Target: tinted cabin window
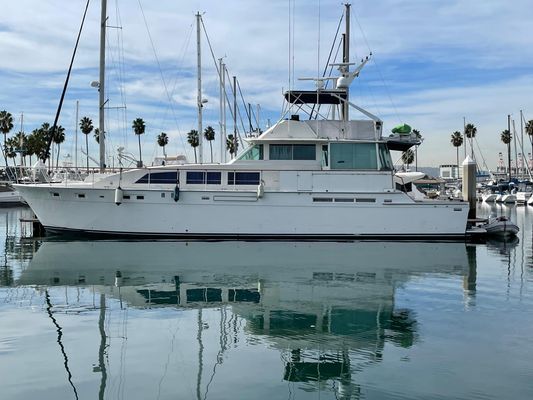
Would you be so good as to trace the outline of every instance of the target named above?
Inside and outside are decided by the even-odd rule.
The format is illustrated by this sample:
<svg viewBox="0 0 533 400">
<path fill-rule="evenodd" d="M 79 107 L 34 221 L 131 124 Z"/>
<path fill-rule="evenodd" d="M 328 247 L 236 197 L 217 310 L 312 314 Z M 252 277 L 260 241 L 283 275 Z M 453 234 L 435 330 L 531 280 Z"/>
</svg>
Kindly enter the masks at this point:
<svg viewBox="0 0 533 400">
<path fill-rule="evenodd" d="M 259 145 L 255 145 L 247 150 L 241 157 L 238 158 L 241 160 L 263 160 L 263 145 L 261 144 L 257 144 Z"/>
<path fill-rule="evenodd" d="M 170 171 L 166 172 L 157 172 L 146 174 L 135 183 L 144 184 L 150 183 L 157 184 L 175 184 L 178 180 L 178 172 L 174 171 Z"/>
<path fill-rule="evenodd" d="M 316 160 L 316 146 L 313 144 L 272 144 L 269 146 L 270 150 L 270 160 Z"/>
<path fill-rule="evenodd" d="M 260 181 L 260 172 L 228 172 L 228 184 L 231 185 L 235 184 L 236 185 L 258 185 Z"/>
<path fill-rule="evenodd" d="M 207 172 L 207 184 L 221 184 L 221 172 Z"/>
<path fill-rule="evenodd" d="M 388 147 L 384 144 L 379 144 L 379 152 L 380 170 L 391 170 L 393 169 L 393 165 Z"/>
<path fill-rule="evenodd" d="M 211 172 L 199 171 L 188 171 L 186 177 L 186 183 L 189 184 L 221 184 L 221 172 L 215 171 Z"/>
<path fill-rule="evenodd" d="M 201 171 L 188 171 L 186 175 L 186 183 L 189 184 L 204 184 L 205 178 L 205 172 Z"/>
<path fill-rule="evenodd" d="M 293 160 L 315 160 L 316 158 L 316 146 L 314 145 L 293 145 Z"/>
<path fill-rule="evenodd" d="M 377 170 L 377 164 L 376 145 L 373 143 L 331 143 L 330 148 L 331 168 L 334 169 L 369 170 Z"/>
</svg>

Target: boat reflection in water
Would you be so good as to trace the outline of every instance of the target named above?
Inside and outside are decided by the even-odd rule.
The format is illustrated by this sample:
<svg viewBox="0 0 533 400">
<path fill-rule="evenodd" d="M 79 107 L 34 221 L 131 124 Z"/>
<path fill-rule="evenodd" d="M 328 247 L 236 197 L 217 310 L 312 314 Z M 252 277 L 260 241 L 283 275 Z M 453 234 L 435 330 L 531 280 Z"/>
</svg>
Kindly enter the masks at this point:
<svg viewBox="0 0 533 400">
<path fill-rule="evenodd" d="M 272 386 L 282 378 L 293 386 L 290 390 L 321 391 L 337 398 L 358 398 L 360 391 L 356 375 L 366 367 L 380 362 L 386 355 L 386 345 L 409 349 L 419 338 L 417 317 L 411 309 L 396 306 L 396 291 L 412 279 L 429 274 L 444 274 L 464 278 L 465 290 L 475 291 L 475 249 L 462 243 L 358 242 L 351 243 L 233 242 L 212 242 L 44 241 L 17 283 L 50 290 L 50 286 L 91 286 L 107 299 L 107 309 L 113 301 L 125 308 L 143 309 L 176 308 L 185 312 L 199 311 L 197 329 L 180 333 L 198 341 L 197 398 L 206 398 L 209 391 L 221 399 L 227 382 L 212 382 L 211 371 L 203 371 L 206 323 L 204 319 L 208 310 L 221 310 L 219 344 L 213 375 L 217 365 L 232 361 L 226 352 L 232 346 L 245 351 L 242 341 L 237 344 L 236 335 L 242 335 L 247 343 L 264 343 L 265 364 L 268 352 L 276 351 L 283 364 L 272 372 Z M 252 359 L 240 366 L 246 370 L 256 369 L 262 360 Z M 167 354 L 156 354 L 152 357 L 167 358 Z M 176 318 L 176 314 L 169 313 L 169 318 Z M 286 384 L 277 389 L 286 390 Z M 237 384 L 247 385 L 240 379 Z"/>
</svg>

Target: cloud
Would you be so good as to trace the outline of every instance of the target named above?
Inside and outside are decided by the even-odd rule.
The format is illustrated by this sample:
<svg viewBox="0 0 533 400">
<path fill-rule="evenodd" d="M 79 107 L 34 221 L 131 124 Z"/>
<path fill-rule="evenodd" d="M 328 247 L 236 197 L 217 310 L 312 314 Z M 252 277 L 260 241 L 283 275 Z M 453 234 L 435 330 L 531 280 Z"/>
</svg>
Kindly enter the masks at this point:
<svg viewBox="0 0 533 400">
<path fill-rule="evenodd" d="M 422 130 L 426 139 L 419 152 L 420 162 L 429 164 L 453 162 L 455 153 L 448 142 L 450 133 L 462 127 L 463 115 L 477 124 L 481 147 L 492 165 L 501 147 L 498 136 L 508 114 L 523 109 L 527 115 L 533 113 L 533 99 L 527 93 L 533 82 L 533 37 L 530 33 L 533 10 L 529 0 L 515 0 L 512 5 L 499 1 L 382 0 L 353 3 L 352 8 L 352 31 L 351 54 L 355 60 L 373 51 L 374 59 L 365 69 L 352 88 L 353 99 L 384 119 L 388 127 L 405 120 Z M 213 2 L 161 0 L 155 1 L 109 0 L 108 11 L 108 129 L 117 142 L 134 149 L 135 143 L 130 124 L 134 117 L 143 116 L 149 128 L 143 140 L 151 144 L 159 132 L 167 131 L 174 140 L 196 126 L 196 41 L 195 12 L 201 12 L 216 59 L 224 57 L 230 76 L 237 75 L 247 103 L 261 104 L 263 128 L 267 119 L 276 120 L 280 114 L 283 88 L 289 88 L 289 66 L 294 64 L 294 78 L 317 75 L 325 62 L 342 10 L 340 3 L 332 0 L 296 1 L 290 18 L 287 0 Z M 86 0 L 19 0 L 3 4 L 3 16 L 0 28 L 0 81 L 0 106 L 16 114 L 24 110 L 28 130 L 53 120 Z M 74 131 L 76 99 L 80 101 L 81 114 L 96 118 L 98 105 L 97 92 L 88 84 L 98 79 L 99 1 L 93 1 L 88 13 L 60 123 Z M 206 124 L 218 125 L 218 81 L 209 46 L 203 37 L 202 46 L 204 98 L 209 100 L 204 108 Z M 289 20 L 294 40 L 293 51 L 289 57 Z M 309 88 L 311 83 L 293 82 L 299 87 Z M 185 140 L 181 137 L 176 148 L 179 152 Z"/>
</svg>

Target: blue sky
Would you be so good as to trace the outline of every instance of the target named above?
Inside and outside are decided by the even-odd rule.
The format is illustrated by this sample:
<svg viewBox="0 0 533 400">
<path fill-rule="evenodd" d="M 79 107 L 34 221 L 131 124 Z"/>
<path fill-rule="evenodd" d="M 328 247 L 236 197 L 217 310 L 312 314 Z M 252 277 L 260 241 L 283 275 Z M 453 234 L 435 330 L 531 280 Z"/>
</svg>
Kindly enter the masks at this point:
<svg viewBox="0 0 533 400">
<path fill-rule="evenodd" d="M 351 88 L 352 100 L 384 119 L 386 131 L 402 121 L 422 131 L 425 141 L 419 151 L 419 164 L 431 166 L 455 162 L 455 151 L 449 142 L 452 131 L 462 129 L 463 116 L 478 127 L 478 142 L 490 168 L 495 168 L 498 151 L 506 151 L 498 135 L 506 126 L 507 113 L 512 115 L 520 129 L 519 110 L 523 109 L 526 119 L 533 119 L 533 69 L 532 0 L 499 1 L 365 0 L 352 5 L 352 56 L 359 58 L 373 51 L 374 57 Z M 116 154 L 116 147 L 123 146 L 137 154 L 136 139 L 131 128 L 131 120 L 140 116 L 146 121 L 147 131 L 143 138 L 143 160 L 162 154 L 155 137 L 163 130 L 170 135 L 169 154 L 185 153 L 192 160 L 194 155 L 186 144 L 185 133 L 196 127 L 196 69 L 194 13 L 201 10 L 216 58 L 224 57 L 230 74 L 238 77 L 247 102 L 261 105 L 261 126 L 265 128 L 267 117 L 273 122 L 279 118 L 282 104 L 281 90 L 289 88 L 289 9 L 293 9 L 294 53 L 294 77 L 315 76 L 319 68 L 318 51 L 320 42 L 320 70 L 324 64 L 343 8 L 341 2 L 329 0 L 232 1 L 108 0 L 109 24 L 123 29 L 108 28 L 108 94 L 110 107 L 127 106 L 127 111 L 113 108 L 108 114 L 109 154 Z M 0 23 L 0 108 L 10 111 L 17 119 L 23 111 L 27 132 L 53 119 L 86 0 L 19 0 L 3 4 L 3 17 Z M 98 79 L 99 0 L 92 0 L 60 122 L 67 129 L 68 139 L 61 152 L 74 154 L 75 102 L 80 100 L 80 114 L 97 120 L 97 91 L 89 83 Z M 209 101 L 204 108 L 205 125 L 212 124 L 218 132 L 218 87 L 215 69 L 205 41 L 203 47 L 205 96 Z M 143 18 L 143 11 L 156 52 L 156 60 Z M 91 138 L 91 154 L 97 155 L 96 142 Z M 310 83 L 298 82 L 295 87 L 309 87 Z"/>
</svg>

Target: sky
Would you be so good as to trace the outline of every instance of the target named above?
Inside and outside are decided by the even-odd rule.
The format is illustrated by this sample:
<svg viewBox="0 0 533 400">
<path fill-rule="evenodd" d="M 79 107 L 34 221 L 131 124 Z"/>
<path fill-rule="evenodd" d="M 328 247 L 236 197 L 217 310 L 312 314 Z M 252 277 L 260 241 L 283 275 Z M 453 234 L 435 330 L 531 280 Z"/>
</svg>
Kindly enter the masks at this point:
<svg viewBox="0 0 533 400">
<path fill-rule="evenodd" d="M 259 103 L 259 125 L 262 129 L 281 118 L 284 90 L 291 88 L 313 89 L 310 82 L 296 80 L 300 77 L 317 76 L 324 67 L 344 6 L 339 0 L 230 0 L 224 1 L 174 0 L 108 0 L 106 91 L 108 150 L 110 159 L 121 145 L 138 158 L 138 143 L 131 127 L 133 119 L 140 117 L 146 122 L 146 133 L 142 137 L 143 160 L 147 163 L 162 152 L 155 139 L 164 130 L 170 138 L 167 150 L 168 155 L 186 154 L 189 160 L 194 160 L 193 152 L 186 142 L 186 133 L 197 126 L 196 97 L 196 38 L 195 13 L 200 11 L 215 58 L 223 58 L 230 76 L 237 76 L 246 103 L 252 103 L 255 115 Z M 477 126 L 476 156 L 481 164 L 484 158 L 489 169 L 495 169 L 499 153 L 507 150 L 500 140 L 500 132 L 507 128 L 507 115 L 511 115 L 520 138 L 520 109 L 527 121 L 533 119 L 533 36 L 532 32 L 533 0 L 498 1 L 491 0 L 362 0 L 352 4 L 350 53 L 354 61 L 372 52 L 372 58 L 351 87 L 351 100 L 384 120 L 385 133 L 399 123 L 406 123 L 422 132 L 424 141 L 418 152 L 418 164 L 425 167 L 456 162 L 456 151 L 450 143 L 451 132 L 463 130 L 463 118 Z M 45 122 L 53 122 L 83 13 L 87 0 L 20 0 L 2 2 L 2 17 L 0 23 L 0 108 L 12 113 L 16 121 L 13 133 L 20 131 L 20 115 L 24 115 L 24 132 L 30 132 Z M 76 101 L 79 101 L 79 118 L 87 116 L 98 122 L 98 91 L 89 84 L 98 78 L 100 0 L 91 0 L 59 122 L 66 129 L 67 139 L 61 150 L 61 157 L 75 154 Z M 205 37 L 202 33 L 202 70 L 204 97 L 204 127 L 211 124 L 219 134 L 219 87 L 215 64 Z M 97 159 L 97 144 L 91 136 L 89 153 Z M 215 162 L 219 157 L 219 140 L 213 143 Z M 84 147 L 84 138 L 78 133 L 79 147 Z M 523 152 L 532 152 L 528 139 Z M 206 147 L 203 158 L 209 161 L 209 151 Z M 78 154 L 79 165 L 84 165 L 84 158 Z M 234 129 L 229 119 L 227 128 Z M 359 118 L 355 111 L 351 118 Z"/>
</svg>

